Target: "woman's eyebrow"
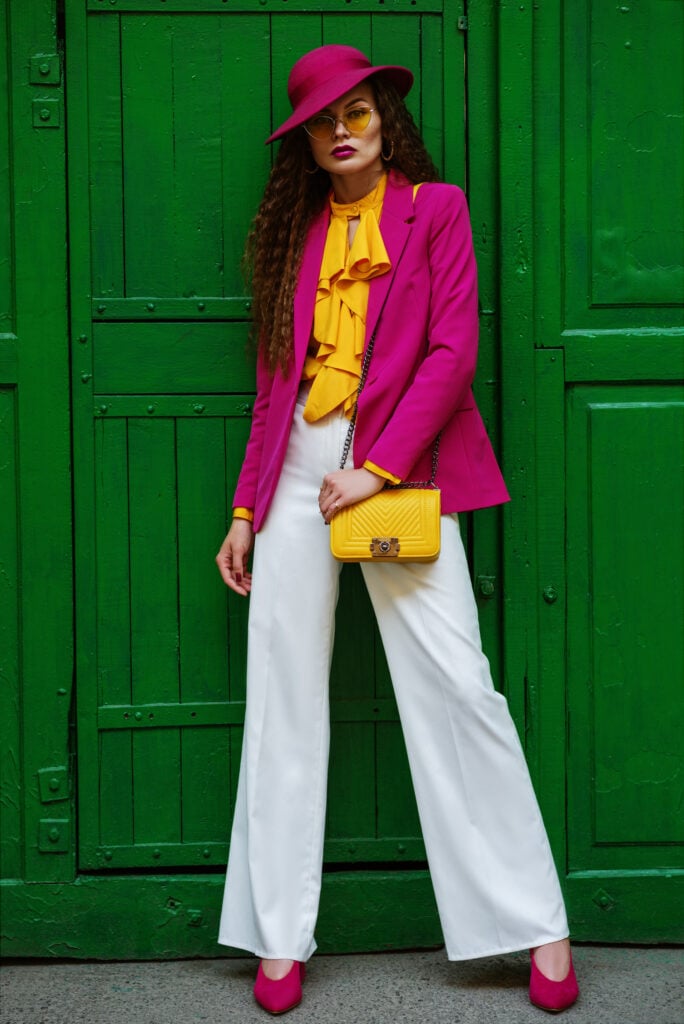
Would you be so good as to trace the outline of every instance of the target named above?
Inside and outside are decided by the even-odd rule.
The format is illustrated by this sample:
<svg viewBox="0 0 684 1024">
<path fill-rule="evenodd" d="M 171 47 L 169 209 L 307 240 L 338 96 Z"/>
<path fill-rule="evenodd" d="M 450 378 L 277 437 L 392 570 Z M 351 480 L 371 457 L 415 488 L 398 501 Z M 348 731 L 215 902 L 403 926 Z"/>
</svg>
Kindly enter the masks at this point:
<svg viewBox="0 0 684 1024">
<path fill-rule="evenodd" d="M 360 96 L 346 102 L 344 108 L 345 110 L 351 106 L 359 102 L 368 103 L 368 101 L 364 97 Z M 320 109 L 319 114 L 332 113 L 332 107 L 327 107 Z"/>
</svg>

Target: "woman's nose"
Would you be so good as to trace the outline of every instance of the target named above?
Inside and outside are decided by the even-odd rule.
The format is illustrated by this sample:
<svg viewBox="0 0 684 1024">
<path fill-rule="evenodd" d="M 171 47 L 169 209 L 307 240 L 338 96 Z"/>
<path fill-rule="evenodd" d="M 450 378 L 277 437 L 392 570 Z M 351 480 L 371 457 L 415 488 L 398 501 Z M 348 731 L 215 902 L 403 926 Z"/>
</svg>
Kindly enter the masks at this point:
<svg viewBox="0 0 684 1024">
<path fill-rule="evenodd" d="M 341 136 L 345 136 L 349 135 L 349 132 L 341 117 L 335 118 L 335 122 L 333 130 L 333 137 Z"/>
</svg>

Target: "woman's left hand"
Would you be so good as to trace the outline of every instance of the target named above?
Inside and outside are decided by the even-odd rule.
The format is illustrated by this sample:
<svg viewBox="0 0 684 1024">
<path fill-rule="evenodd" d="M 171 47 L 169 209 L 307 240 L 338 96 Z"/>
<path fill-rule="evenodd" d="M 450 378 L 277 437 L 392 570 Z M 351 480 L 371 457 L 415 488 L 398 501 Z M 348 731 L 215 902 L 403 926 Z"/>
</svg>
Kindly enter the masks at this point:
<svg viewBox="0 0 684 1024">
<path fill-rule="evenodd" d="M 387 481 L 382 477 L 364 468 L 350 470 L 339 470 L 325 475 L 319 494 L 319 508 L 327 525 L 334 515 L 343 508 L 369 497 L 381 490 Z"/>
</svg>

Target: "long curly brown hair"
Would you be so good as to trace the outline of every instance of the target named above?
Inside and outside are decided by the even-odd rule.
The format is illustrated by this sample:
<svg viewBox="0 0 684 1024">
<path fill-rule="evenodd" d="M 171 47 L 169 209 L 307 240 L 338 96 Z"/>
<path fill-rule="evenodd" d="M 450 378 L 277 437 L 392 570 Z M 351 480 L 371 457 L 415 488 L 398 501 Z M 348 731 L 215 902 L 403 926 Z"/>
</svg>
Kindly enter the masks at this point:
<svg viewBox="0 0 684 1024">
<path fill-rule="evenodd" d="M 330 178 L 322 168 L 312 175 L 313 161 L 306 134 L 296 127 L 284 137 L 247 240 L 243 265 L 253 296 L 253 334 L 272 373 L 279 368 L 287 374 L 293 350 L 293 298 L 307 233 L 311 221 L 324 207 L 331 188 Z M 386 167 L 399 171 L 412 183 L 439 181 L 439 173 L 424 145 L 411 114 L 394 86 L 379 73 L 368 78 L 374 90 L 383 130 L 383 151 L 391 152 L 391 159 L 384 161 Z"/>
</svg>

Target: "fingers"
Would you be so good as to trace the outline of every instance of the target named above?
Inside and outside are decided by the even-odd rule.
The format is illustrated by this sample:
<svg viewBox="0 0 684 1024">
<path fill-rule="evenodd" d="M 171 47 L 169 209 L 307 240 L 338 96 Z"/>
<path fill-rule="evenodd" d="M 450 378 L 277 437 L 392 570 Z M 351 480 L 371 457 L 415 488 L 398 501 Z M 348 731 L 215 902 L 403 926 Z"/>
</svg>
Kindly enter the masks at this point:
<svg viewBox="0 0 684 1024">
<path fill-rule="evenodd" d="M 247 596 L 251 588 L 251 574 L 244 569 L 243 562 L 235 557 L 229 549 L 225 550 L 222 548 L 216 556 L 216 562 L 224 583 L 232 590 L 242 596 Z"/>
<path fill-rule="evenodd" d="M 334 516 L 339 512 L 342 507 L 341 503 L 337 499 L 328 504 L 323 514 L 326 524 L 329 524 Z"/>
<path fill-rule="evenodd" d="M 323 483 L 320 489 L 318 501 L 320 511 L 326 524 L 329 524 L 334 515 L 339 511 L 343 503 L 342 495 L 339 487 L 330 475 L 324 478 Z"/>
<path fill-rule="evenodd" d="M 382 489 L 385 483 L 383 478 L 365 469 L 335 471 L 325 476 L 319 492 L 319 508 L 325 522 L 329 523 L 340 510 L 368 497 Z"/>
<path fill-rule="evenodd" d="M 215 559 L 224 583 L 236 593 L 242 596 L 247 596 L 251 589 L 252 576 L 247 568 L 249 552 L 251 548 L 253 535 L 251 525 L 245 520 L 235 520 Z"/>
</svg>

